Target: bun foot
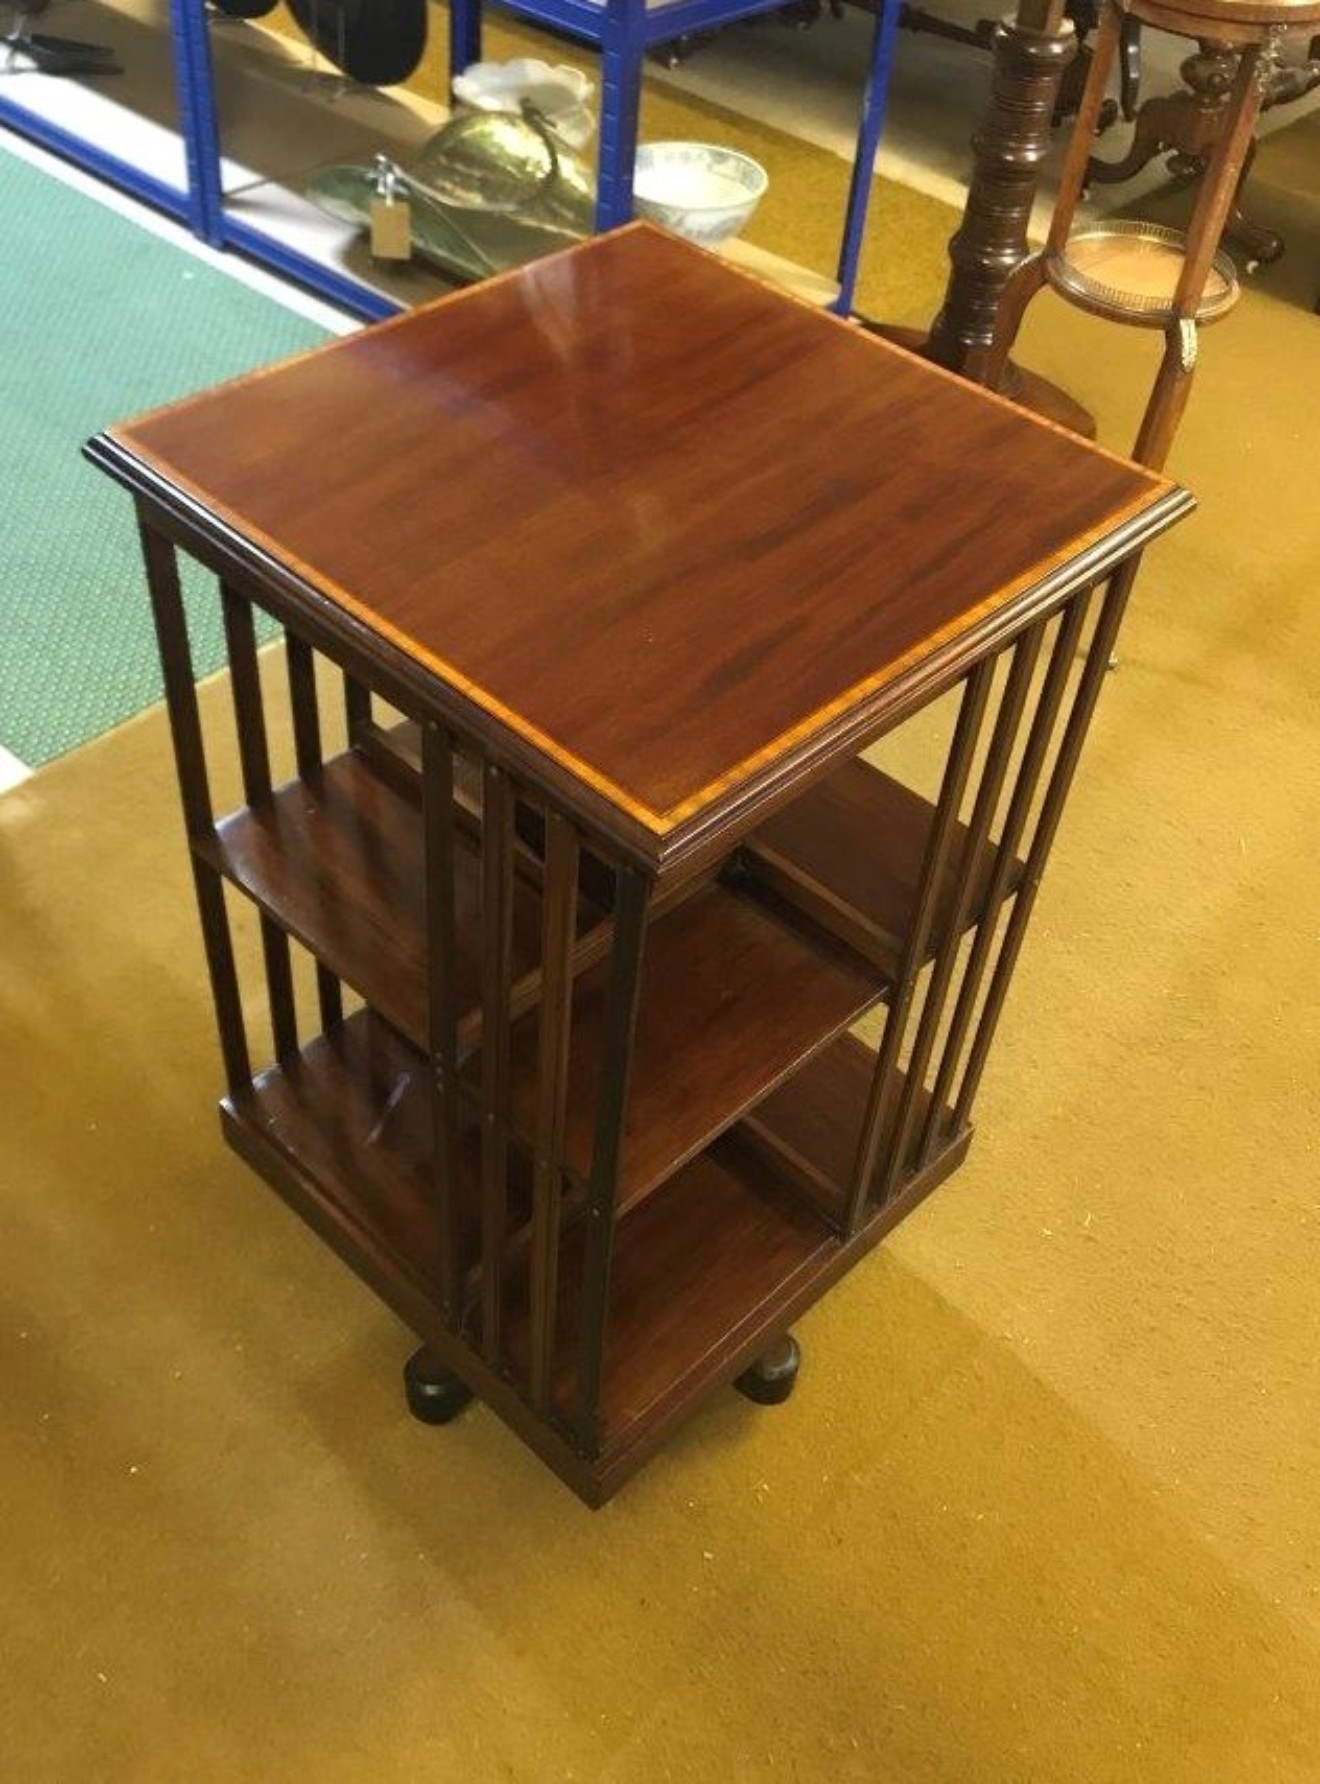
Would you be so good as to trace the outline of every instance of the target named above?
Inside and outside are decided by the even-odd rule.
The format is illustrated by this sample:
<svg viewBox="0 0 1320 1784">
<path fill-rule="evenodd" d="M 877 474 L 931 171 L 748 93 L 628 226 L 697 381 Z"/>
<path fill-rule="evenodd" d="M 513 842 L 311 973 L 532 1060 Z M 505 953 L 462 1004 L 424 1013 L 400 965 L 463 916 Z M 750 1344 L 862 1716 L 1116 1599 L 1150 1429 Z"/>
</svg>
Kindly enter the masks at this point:
<svg viewBox="0 0 1320 1784">
<path fill-rule="evenodd" d="M 424 1347 L 410 1357 L 404 1367 L 403 1374 L 408 1407 L 414 1418 L 429 1425 L 444 1425 L 457 1418 L 475 1397 L 472 1390 L 456 1375 L 438 1365 Z"/>
<path fill-rule="evenodd" d="M 800 1346 L 791 1335 L 786 1334 L 771 1345 L 751 1366 L 735 1379 L 734 1386 L 747 1399 L 759 1405 L 781 1404 L 789 1398 L 795 1386 L 801 1362 Z"/>
</svg>

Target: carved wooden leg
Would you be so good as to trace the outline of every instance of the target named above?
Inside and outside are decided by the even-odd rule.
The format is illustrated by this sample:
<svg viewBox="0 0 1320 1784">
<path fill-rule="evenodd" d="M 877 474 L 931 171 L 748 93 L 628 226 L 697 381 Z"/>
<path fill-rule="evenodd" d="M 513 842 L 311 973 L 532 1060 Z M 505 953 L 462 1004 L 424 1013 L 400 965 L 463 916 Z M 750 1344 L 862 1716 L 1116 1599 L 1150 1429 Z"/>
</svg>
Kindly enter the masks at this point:
<svg viewBox="0 0 1320 1784">
<path fill-rule="evenodd" d="M 785 1334 L 767 1349 L 752 1366 L 735 1379 L 734 1387 L 749 1400 L 761 1405 L 779 1404 L 787 1400 L 795 1386 L 801 1359 L 800 1347 L 790 1334 Z"/>
<path fill-rule="evenodd" d="M 458 1376 L 438 1365 L 427 1348 L 423 1346 L 408 1359 L 403 1372 L 408 1407 L 413 1416 L 422 1422 L 434 1425 L 447 1424 L 457 1417 L 475 1397 L 472 1391 Z"/>
<path fill-rule="evenodd" d="M 1128 153 L 1115 163 L 1092 158 L 1088 166 L 1088 180 L 1097 184 L 1118 183 L 1133 177 L 1161 152 L 1171 151 L 1170 171 L 1182 180 L 1198 177 L 1226 124 L 1238 60 L 1236 51 L 1205 42 L 1179 66 L 1184 88 L 1174 94 L 1148 98 L 1137 111 L 1133 139 Z"/>
<path fill-rule="evenodd" d="M 1164 354 L 1157 379 L 1147 406 L 1132 456 L 1137 462 L 1156 471 L 1163 467 L 1187 403 L 1197 363 L 1198 329 L 1192 321 L 1171 324 L 1166 333 Z"/>
<path fill-rule="evenodd" d="M 1228 129 L 1239 53 L 1231 47 L 1203 40 L 1196 54 L 1183 62 L 1180 71 L 1185 87 L 1180 93 L 1146 101 L 1138 111 L 1133 142 L 1127 155 L 1114 164 L 1095 159 L 1089 163 L 1088 180 L 1097 183 L 1118 183 L 1135 175 L 1157 154 L 1168 150 L 1170 173 L 1186 181 L 1202 178 L 1221 136 Z M 1242 197 L 1255 147 L 1251 144 L 1224 229 L 1225 236 L 1244 251 L 1252 267 L 1273 262 L 1284 252 L 1284 243 L 1279 234 L 1243 216 Z M 1309 63 L 1287 66 L 1272 60 L 1264 74 L 1260 109 L 1292 103 L 1320 85 L 1320 60 L 1313 52 Z"/>
<path fill-rule="evenodd" d="M 1177 147 L 1187 134 L 1187 127 L 1180 114 L 1193 112 L 1194 104 L 1189 93 L 1148 100 L 1137 113 L 1132 141 L 1127 153 L 1116 163 L 1093 157 L 1088 166 L 1088 181 L 1097 184 L 1120 183 L 1135 176 L 1160 152 Z"/>
</svg>

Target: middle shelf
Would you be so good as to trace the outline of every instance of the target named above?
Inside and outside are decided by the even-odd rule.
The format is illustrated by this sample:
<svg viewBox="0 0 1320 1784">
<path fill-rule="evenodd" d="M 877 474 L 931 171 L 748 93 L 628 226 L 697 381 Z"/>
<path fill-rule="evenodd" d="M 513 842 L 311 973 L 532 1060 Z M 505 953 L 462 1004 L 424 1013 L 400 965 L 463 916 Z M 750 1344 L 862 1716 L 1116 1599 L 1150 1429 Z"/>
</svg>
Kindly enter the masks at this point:
<svg viewBox="0 0 1320 1784">
<path fill-rule="evenodd" d="M 636 1205 L 887 995 L 916 894 L 932 813 L 927 801 L 858 760 L 802 795 L 725 863 L 723 872 L 658 896 L 646 939 L 639 1015 L 615 1208 L 621 1215 Z M 351 749 L 318 770 L 221 819 L 198 852 L 345 983 L 421 1054 L 427 1051 L 426 879 L 418 785 Z M 570 1180 L 584 1181 L 590 1169 L 597 1084 L 606 1043 L 609 909 L 580 892 L 568 1056 L 569 1081 L 562 1157 Z M 535 1133 L 540 1039 L 539 986 L 541 907 L 533 814 L 510 878 L 509 1114 L 514 1138 L 529 1150 Z M 482 842 L 479 788 L 460 775 L 454 842 L 455 988 L 462 1082 L 476 1104 L 482 1085 Z M 873 870 L 859 871 L 863 838 L 886 841 Z M 608 874 L 581 876 L 600 898 Z"/>
</svg>

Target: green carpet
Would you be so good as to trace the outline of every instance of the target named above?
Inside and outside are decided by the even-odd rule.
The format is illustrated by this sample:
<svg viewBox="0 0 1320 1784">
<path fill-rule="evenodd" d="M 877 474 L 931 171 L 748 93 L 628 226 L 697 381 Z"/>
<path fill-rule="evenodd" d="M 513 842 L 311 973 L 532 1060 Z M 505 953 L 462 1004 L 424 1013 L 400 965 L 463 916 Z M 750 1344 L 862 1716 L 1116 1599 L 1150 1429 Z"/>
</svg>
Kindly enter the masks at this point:
<svg viewBox="0 0 1320 1784">
<path fill-rule="evenodd" d="M 324 334 L 314 325 L 6 152 L 0 152 L 0 208 L 6 223 L 0 286 L 6 348 L 0 363 L 0 400 L 5 418 L 4 573 L 0 585 L 0 742 L 30 766 L 44 763 L 140 711 L 159 697 L 159 679 L 131 512 L 120 493 L 79 458 L 82 441 L 105 425 L 315 343 Z M 215 668 L 222 656 L 218 625 L 211 614 L 194 634 L 199 669 Z"/>
</svg>

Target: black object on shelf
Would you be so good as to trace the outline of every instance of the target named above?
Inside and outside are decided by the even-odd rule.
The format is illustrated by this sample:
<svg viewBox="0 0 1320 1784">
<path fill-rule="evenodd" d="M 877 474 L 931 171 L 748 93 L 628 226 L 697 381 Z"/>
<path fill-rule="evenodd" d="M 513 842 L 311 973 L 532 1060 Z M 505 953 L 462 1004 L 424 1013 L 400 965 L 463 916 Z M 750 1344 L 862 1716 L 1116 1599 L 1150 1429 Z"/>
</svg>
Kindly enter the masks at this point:
<svg viewBox="0 0 1320 1784">
<path fill-rule="evenodd" d="M 299 25 L 317 50 L 353 80 L 369 85 L 385 86 L 402 82 L 418 67 L 427 42 L 427 0 L 290 0 L 290 8 Z M 240 7 L 248 0 L 236 0 Z"/>
<path fill-rule="evenodd" d="M 12 30 L 0 39 L 0 45 L 7 53 L 0 73 L 35 72 L 59 75 L 120 73 L 123 69 L 111 47 L 80 40 L 36 32 L 31 29 L 31 20 L 45 10 L 46 0 L 32 0 L 17 12 Z"/>
</svg>

